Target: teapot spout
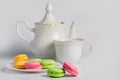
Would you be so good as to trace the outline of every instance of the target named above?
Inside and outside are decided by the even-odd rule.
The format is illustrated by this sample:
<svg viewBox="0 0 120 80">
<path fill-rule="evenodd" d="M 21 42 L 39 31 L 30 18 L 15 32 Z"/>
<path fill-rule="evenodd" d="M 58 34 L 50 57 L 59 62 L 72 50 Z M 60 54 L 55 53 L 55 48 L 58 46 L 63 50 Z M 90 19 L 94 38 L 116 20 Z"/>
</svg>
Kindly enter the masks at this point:
<svg viewBox="0 0 120 80">
<path fill-rule="evenodd" d="M 72 23 L 70 29 L 68 38 L 71 39 L 75 39 L 76 37 L 76 24 L 79 22 L 75 21 L 73 22 Z"/>
</svg>

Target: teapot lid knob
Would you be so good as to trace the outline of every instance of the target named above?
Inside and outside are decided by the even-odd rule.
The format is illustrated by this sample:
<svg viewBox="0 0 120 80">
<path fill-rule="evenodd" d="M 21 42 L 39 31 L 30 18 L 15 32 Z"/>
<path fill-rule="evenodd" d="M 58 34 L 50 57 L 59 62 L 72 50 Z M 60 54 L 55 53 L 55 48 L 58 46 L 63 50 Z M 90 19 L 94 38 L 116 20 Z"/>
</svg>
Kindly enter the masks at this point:
<svg viewBox="0 0 120 80">
<path fill-rule="evenodd" d="M 49 2 L 46 7 L 46 12 L 48 12 L 48 13 L 52 12 L 52 6 Z"/>
<path fill-rule="evenodd" d="M 47 4 L 46 9 L 46 13 L 44 17 L 40 23 L 41 24 L 49 24 L 52 25 L 50 24 L 55 25 L 57 23 L 58 23 L 53 15 L 53 11 L 52 6 L 49 2 L 49 4 Z"/>
</svg>

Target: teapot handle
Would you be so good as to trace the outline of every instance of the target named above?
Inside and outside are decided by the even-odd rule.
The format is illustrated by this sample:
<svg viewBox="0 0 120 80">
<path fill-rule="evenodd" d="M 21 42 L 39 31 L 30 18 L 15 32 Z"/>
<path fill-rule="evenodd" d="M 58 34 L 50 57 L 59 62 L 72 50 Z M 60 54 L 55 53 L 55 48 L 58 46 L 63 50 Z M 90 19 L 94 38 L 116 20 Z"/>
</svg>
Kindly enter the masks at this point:
<svg viewBox="0 0 120 80">
<path fill-rule="evenodd" d="M 26 25 L 27 28 L 32 32 L 34 32 L 34 28 L 30 28 L 30 27 L 26 21 L 18 21 L 16 25 L 17 29 L 17 32 L 18 36 L 21 36 L 19 37 L 29 43 L 31 43 L 31 41 L 27 38 L 22 35 L 21 34 L 19 30 L 19 28 L 20 26 L 18 25 L 24 23 L 22 24 Z"/>
</svg>

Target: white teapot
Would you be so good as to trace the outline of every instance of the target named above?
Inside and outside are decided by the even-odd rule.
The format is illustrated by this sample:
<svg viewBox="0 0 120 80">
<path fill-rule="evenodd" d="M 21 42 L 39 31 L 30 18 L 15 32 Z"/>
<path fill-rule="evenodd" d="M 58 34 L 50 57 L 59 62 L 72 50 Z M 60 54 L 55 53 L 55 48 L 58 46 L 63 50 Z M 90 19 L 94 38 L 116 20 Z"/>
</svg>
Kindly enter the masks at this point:
<svg viewBox="0 0 120 80">
<path fill-rule="evenodd" d="M 59 39 L 64 38 L 64 23 L 62 22 L 57 22 L 54 17 L 52 13 L 53 13 L 52 11 L 52 7 L 49 3 L 46 7 L 46 13 L 44 17 L 41 22 L 34 23 L 34 28 L 31 27 L 29 23 L 28 25 L 28 22 L 24 20 L 20 21 L 18 21 L 17 26 L 17 33 L 21 38 L 29 43 L 31 48 L 31 52 L 37 57 L 44 58 L 55 58 L 55 51 L 54 47 L 53 40 L 55 40 Z M 28 29 L 35 34 L 35 36 L 33 40 L 31 41 L 25 37 L 21 35 L 19 31 L 19 27 L 21 27 L 18 25 L 22 23 L 25 24 Z M 75 35 L 75 22 L 74 22 L 71 27 L 70 33 L 69 35 L 70 37 L 74 37 Z"/>
</svg>

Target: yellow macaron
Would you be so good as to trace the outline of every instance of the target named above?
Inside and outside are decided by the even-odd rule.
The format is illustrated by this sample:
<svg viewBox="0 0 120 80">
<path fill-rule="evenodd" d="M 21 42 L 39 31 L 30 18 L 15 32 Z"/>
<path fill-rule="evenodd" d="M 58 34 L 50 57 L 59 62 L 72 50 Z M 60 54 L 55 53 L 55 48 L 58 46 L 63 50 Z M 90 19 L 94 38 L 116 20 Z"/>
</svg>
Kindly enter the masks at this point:
<svg viewBox="0 0 120 80">
<path fill-rule="evenodd" d="M 14 63 L 16 63 L 18 61 L 28 61 L 28 56 L 25 54 L 18 54 L 20 55 L 16 55 L 14 58 Z"/>
<path fill-rule="evenodd" d="M 18 69 L 24 69 L 24 67 L 25 69 L 24 64 L 29 61 L 18 61 L 14 63 L 14 67 Z"/>
</svg>

